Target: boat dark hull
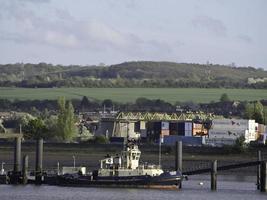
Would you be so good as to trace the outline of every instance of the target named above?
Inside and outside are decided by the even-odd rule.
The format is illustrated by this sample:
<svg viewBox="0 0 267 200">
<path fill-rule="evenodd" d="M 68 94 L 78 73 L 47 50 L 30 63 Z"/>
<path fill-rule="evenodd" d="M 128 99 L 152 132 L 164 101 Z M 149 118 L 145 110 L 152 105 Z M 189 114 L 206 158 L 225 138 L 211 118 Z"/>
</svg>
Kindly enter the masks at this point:
<svg viewBox="0 0 267 200">
<path fill-rule="evenodd" d="M 169 171 L 158 176 L 150 177 L 152 176 L 140 176 L 112 177 L 97 177 L 93 178 L 92 176 L 65 175 L 52 177 L 45 177 L 45 183 L 53 185 L 67 186 L 82 187 L 113 187 L 136 188 L 151 188 L 174 189 L 178 189 L 182 181 L 182 177 L 180 173 L 170 174 Z"/>
</svg>

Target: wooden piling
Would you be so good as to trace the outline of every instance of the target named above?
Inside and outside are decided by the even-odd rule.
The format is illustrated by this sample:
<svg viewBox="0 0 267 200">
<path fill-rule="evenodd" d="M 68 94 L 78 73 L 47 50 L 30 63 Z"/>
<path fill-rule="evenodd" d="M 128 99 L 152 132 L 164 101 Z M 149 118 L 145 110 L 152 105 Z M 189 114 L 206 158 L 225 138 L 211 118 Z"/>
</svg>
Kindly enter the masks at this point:
<svg viewBox="0 0 267 200">
<path fill-rule="evenodd" d="M 20 137 L 16 137 L 15 140 L 14 158 L 14 174 L 18 173 L 19 171 L 20 173 L 21 163 L 21 139 Z"/>
<path fill-rule="evenodd" d="M 261 163 L 260 174 L 260 188 L 261 192 L 267 192 L 267 163 L 266 161 L 262 161 Z"/>
<path fill-rule="evenodd" d="M 21 180 L 20 177 L 21 179 L 21 137 L 16 137 L 14 141 L 14 162 L 13 171 L 9 176 L 11 185 L 12 184 L 19 184 Z"/>
<path fill-rule="evenodd" d="M 217 191 L 217 160 L 213 160 L 215 161 L 212 161 L 211 166 L 211 190 L 215 191 L 216 189 Z"/>
<path fill-rule="evenodd" d="M 181 172 L 182 175 L 182 141 L 177 141 L 175 147 L 175 170 Z M 182 188 L 182 183 L 180 183 L 179 188 Z"/>
<path fill-rule="evenodd" d="M 36 160 L 35 177 L 35 184 L 41 184 L 42 182 L 42 168 L 43 152 L 43 138 L 42 140 L 41 138 L 36 141 Z"/>
<path fill-rule="evenodd" d="M 176 142 L 175 151 L 175 170 L 178 171 L 182 172 L 182 141 L 178 141 Z"/>
<path fill-rule="evenodd" d="M 260 184 L 261 170 L 261 166 L 260 163 L 257 167 L 257 189 L 260 190 Z M 257 156 L 258 157 L 258 161 L 262 161 L 261 151 L 259 149 Z"/>
<path fill-rule="evenodd" d="M 23 184 L 27 184 L 28 180 L 27 173 L 28 175 L 28 155 L 26 155 L 23 157 L 23 161 L 22 176 L 22 182 Z"/>
</svg>

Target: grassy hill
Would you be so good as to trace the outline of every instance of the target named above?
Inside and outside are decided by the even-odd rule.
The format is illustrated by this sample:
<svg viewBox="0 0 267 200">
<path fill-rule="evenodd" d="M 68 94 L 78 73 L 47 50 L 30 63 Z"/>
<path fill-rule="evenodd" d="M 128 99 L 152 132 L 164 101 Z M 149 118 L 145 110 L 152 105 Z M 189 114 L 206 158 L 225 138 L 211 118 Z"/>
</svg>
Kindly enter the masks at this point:
<svg viewBox="0 0 267 200">
<path fill-rule="evenodd" d="M 208 103 L 212 101 L 218 102 L 220 98 L 223 93 L 227 93 L 231 100 L 246 101 L 251 101 L 258 100 L 267 99 L 267 90 L 259 89 L 217 89 L 189 88 L 0 88 L 0 99 L 17 100 L 43 100 L 47 99 L 52 100 L 57 100 L 60 96 L 64 96 L 68 99 L 82 99 L 83 96 L 87 96 L 90 100 L 101 100 L 110 99 L 113 101 L 122 103 L 131 102 L 131 103 L 135 102 L 137 98 L 143 97 L 149 99 L 160 99 L 170 103 L 183 102 Z"/>
<path fill-rule="evenodd" d="M 205 88 L 210 87 L 219 88 L 217 87 L 234 88 L 267 88 L 267 81 L 254 84 L 248 84 L 248 78 L 261 79 L 267 78 L 267 72 L 262 69 L 257 69 L 250 67 L 233 67 L 221 65 L 207 65 L 183 63 L 163 62 L 140 61 L 138 62 L 127 62 L 115 65 L 107 66 L 69 66 L 53 65 L 44 63 L 34 64 L 16 64 L 0 65 L 0 86 L 35 87 L 200 87 Z"/>
</svg>

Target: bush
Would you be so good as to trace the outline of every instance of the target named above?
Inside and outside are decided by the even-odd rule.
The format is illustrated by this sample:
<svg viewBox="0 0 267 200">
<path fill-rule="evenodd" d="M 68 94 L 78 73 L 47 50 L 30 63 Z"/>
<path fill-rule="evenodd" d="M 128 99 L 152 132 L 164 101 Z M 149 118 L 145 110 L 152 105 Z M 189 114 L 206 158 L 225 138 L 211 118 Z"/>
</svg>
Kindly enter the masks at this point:
<svg viewBox="0 0 267 200">
<path fill-rule="evenodd" d="M 244 136 L 240 136 L 240 137 L 236 139 L 235 144 L 233 147 L 233 150 L 237 152 L 244 152 L 246 151 L 248 147 L 245 142 L 245 138 Z"/>
</svg>

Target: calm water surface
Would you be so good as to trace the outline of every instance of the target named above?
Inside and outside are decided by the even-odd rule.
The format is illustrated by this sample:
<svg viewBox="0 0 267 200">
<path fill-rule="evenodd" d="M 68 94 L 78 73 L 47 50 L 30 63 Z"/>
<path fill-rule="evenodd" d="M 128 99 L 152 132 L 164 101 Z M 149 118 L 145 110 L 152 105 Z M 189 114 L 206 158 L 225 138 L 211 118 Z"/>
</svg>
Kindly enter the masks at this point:
<svg viewBox="0 0 267 200">
<path fill-rule="evenodd" d="M 179 200 L 210 200 L 219 199 L 226 200 L 231 199 L 246 200 L 267 199 L 267 195 L 256 190 L 255 177 L 244 177 L 222 176 L 218 176 L 218 191 L 212 193 L 209 189 L 210 185 L 209 176 L 192 176 L 189 181 L 183 181 L 183 190 L 178 191 L 139 189 L 120 189 L 98 188 L 75 188 L 67 187 L 45 186 L 35 186 L 31 185 L 23 186 L 18 186 L 0 185 L 0 200 L 67 200 L 83 200 L 87 199 L 94 200 L 132 200 L 136 199 L 141 200 L 143 199 L 148 200 L 170 200 L 174 199 Z M 202 181 L 203 185 L 198 184 Z"/>
</svg>

